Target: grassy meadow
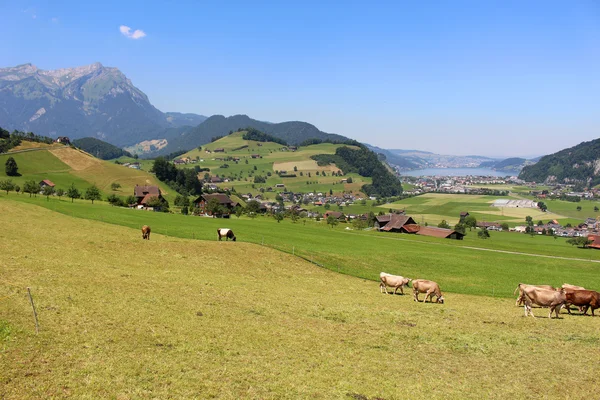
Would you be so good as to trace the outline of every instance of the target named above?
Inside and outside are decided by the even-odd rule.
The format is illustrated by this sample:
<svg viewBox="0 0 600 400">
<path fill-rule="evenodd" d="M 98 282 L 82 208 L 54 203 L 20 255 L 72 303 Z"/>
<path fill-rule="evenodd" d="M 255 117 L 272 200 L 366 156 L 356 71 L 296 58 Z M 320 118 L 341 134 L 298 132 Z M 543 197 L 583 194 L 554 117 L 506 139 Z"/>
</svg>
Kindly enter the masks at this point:
<svg viewBox="0 0 600 400">
<path fill-rule="evenodd" d="M 102 202 L 77 201 L 37 198 L 12 193 L 0 195 L 0 200 L 16 201 L 37 205 L 70 216 L 125 226 L 137 229 L 145 224 L 151 225 L 153 232 L 175 237 L 211 241 L 216 239 L 216 229 L 226 227 L 234 230 L 239 242 L 261 244 L 303 257 L 336 272 L 376 281 L 381 271 L 415 278 L 419 277 L 438 281 L 444 290 L 457 293 L 487 296 L 512 297 L 513 290 L 519 282 L 533 282 L 560 285 L 566 282 L 578 285 L 600 288 L 600 252 L 590 249 L 580 249 L 567 244 L 563 238 L 524 235 L 510 232 L 492 232 L 489 240 L 478 239 L 476 232 L 469 232 L 463 241 L 381 232 L 348 230 L 349 224 L 340 224 L 333 229 L 324 221 L 300 220 L 296 224 L 287 219 L 279 223 L 270 217 L 220 219 L 159 213 L 115 207 Z"/>
<path fill-rule="evenodd" d="M 190 240 L 159 234 L 169 217 L 175 227 L 183 221 L 175 216 L 122 210 L 121 219 L 110 224 L 71 216 L 41 207 L 33 201 L 0 197 L 0 270 L 0 399 L 72 398 L 85 399 L 191 398 L 250 399 L 315 398 L 327 399 L 464 398 L 594 398 L 596 390 L 594 384 L 581 384 L 583 364 L 586 378 L 600 373 L 598 318 L 562 315 L 560 320 L 548 320 L 546 310 L 534 309 L 537 318 L 525 317 L 512 298 L 445 293 L 445 305 L 416 303 L 408 296 L 381 295 L 376 282 L 330 271 L 283 252 L 245 241 L 266 225 L 281 239 L 290 234 L 308 242 L 319 231 L 324 242 L 344 238 L 331 244 L 349 251 L 362 240 L 383 245 L 371 248 L 372 255 L 391 251 L 383 243 L 395 243 L 393 258 L 400 258 L 411 249 L 437 263 L 429 271 L 430 277 L 446 275 L 447 258 L 465 257 L 468 268 L 487 263 L 483 251 L 477 261 L 451 245 L 434 255 L 429 243 L 382 240 L 377 235 L 354 237 L 335 229 L 239 220 L 239 242 L 217 242 L 212 234 L 215 223 L 233 222 L 188 217 L 196 225 L 195 232 L 204 232 L 211 221 L 209 240 Z M 486 278 L 496 267 L 509 275 L 527 268 L 513 265 L 524 260 L 506 255 L 480 269 L 471 270 L 461 286 Z M 150 241 L 142 241 L 139 229 L 116 224 L 139 224 L 135 219 L 127 220 L 125 212 L 149 220 L 154 228 Z M 560 268 L 567 279 L 585 275 L 589 263 L 563 262 L 548 269 Z M 38 312 L 41 332 L 37 336 L 25 288 L 30 286 Z M 81 201 L 73 203 L 75 207 L 93 209 Z M 443 291 L 450 282 L 440 277 Z"/>
<path fill-rule="evenodd" d="M 18 165 L 20 177 L 9 177 L 13 182 L 23 187 L 25 181 L 32 180 L 38 182 L 44 179 L 48 179 L 55 183 L 56 187 L 66 190 L 72 183 L 83 193 L 87 187 L 96 184 L 104 196 L 113 193 L 125 197 L 133 194 L 135 185 L 158 185 L 166 198 L 170 201 L 174 200 L 176 194 L 165 185 L 157 180 L 155 176 L 143 171 L 128 168 L 106 161 L 100 160 L 82 151 L 61 145 L 47 145 L 40 150 L 21 153 L 0 155 L 0 165 L 4 166 L 8 157 L 13 157 Z M 116 191 L 111 190 L 111 183 L 119 183 L 122 187 Z M 7 179 L 4 168 L 0 168 L 0 180 Z"/>
</svg>

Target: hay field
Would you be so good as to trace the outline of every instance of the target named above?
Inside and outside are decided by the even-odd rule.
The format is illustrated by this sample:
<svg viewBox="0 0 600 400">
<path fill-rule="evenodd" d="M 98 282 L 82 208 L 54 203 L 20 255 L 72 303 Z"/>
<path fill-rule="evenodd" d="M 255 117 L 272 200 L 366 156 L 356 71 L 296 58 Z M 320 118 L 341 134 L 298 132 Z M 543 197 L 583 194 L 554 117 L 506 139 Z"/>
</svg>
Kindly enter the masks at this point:
<svg viewBox="0 0 600 400">
<path fill-rule="evenodd" d="M 544 310 L 534 310 L 538 318 L 525 318 L 513 300 L 446 294 L 446 305 L 414 303 L 409 296 L 381 295 L 376 283 L 317 268 L 292 256 L 248 243 L 184 240 L 153 234 L 150 241 L 143 241 L 138 230 L 67 217 L 29 204 L 1 201 L 0 210 L 4 229 L 0 230 L 2 277 L 0 299 L 0 397 L 4 399 L 70 398 L 90 399 L 187 398 L 254 399 L 311 398 L 334 399 L 379 398 L 506 398 L 510 397 L 579 398 L 596 395 L 594 384 L 581 384 L 581 365 L 586 365 L 586 377 L 599 374 L 600 318 L 569 316 L 549 321 Z M 30 306 L 23 288 L 31 287 L 39 313 L 41 332 L 35 336 Z M 43 219 L 46 230 L 37 229 L 36 222 Z"/>
</svg>

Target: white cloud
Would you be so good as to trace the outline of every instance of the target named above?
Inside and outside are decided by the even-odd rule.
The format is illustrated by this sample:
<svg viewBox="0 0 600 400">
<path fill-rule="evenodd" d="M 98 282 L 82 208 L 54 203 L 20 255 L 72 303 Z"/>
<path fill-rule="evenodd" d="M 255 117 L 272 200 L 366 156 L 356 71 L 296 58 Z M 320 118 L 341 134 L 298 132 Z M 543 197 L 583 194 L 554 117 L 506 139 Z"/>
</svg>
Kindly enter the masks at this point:
<svg viewBox="0 0 600 400">
<path fill-rule="evenodd" d="M 142 38 L 146 36 L 146 33 L 143 31 L 138 29 L 134 31 L 129 27 L 122 24 L 119 28 L 120 32 L 125 36 L 132 39 L 138 39 Z"/>
<path fill-rule="evenodd" d="M 58 21 L 60 20 L 56 17 L 52 17 L 54 18 L 51 18 L 51 22 L 56 23 L 60 22 Z"/>
</svg>

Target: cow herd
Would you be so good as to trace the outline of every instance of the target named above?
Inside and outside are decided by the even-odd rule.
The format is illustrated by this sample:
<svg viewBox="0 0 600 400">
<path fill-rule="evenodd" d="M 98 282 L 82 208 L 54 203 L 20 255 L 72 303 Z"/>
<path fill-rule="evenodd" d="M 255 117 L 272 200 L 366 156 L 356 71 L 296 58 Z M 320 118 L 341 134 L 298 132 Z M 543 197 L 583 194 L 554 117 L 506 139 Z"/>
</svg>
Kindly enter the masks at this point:
<svg viewBox="0 0 600 400">
<path fill-rule="evenodd" d="M 384 290 L 387 295 L 387 287 L 394 287 L 394 295 L 399 288 L 402 294 L 404 294 L 403 287 L 409 287 L 409 284 L 412 283 L 413 291 L 413 297 L 414 301 L 419 302 L 418 294 L 423 293 L 426 295 L 422 302 L 426 302 L 429 297 L 430 302 L 433 302 L 433 297 L 436 296 L 436 303 L 444 304 L 444 298 L 441 292 L 439 285 L 435 282 L 423 279 L 412 279 L 381 272 L 380 275 L 380 291 L 382 294 Z"/>
<path fill-rule="evenodd" d="M 593 317 L 594 315 L 594 310 L 600 307 L 600 293 L 596 291 L 586 289 L 582 287 L 568 284 L 563 284 L 559 289 L 548 285 L 529 285 L 520 283 L 514 292 L 515 295 L 518 290 L 519 294 L 516 303 L 517 306 L 524 305 L 525 316 L 529 315 L 534 316 L 532 310 L 532 305 L 549 308 L 549 318 L 552 318 L 552 313 L 554 313 L 558 319 L 561 308 L 565 308 L 570 315 L 571 313 L 571 306 L 577 306 L 581 314 L 586 315 L 589 308 Z"/>
<path fill-rule="evenodd" d="M 236 237 L 232 230 L 227 228 L 221 228 L 217 229 L 218 239 L 220 242 L 224 236 L 227 240 L 231 239 L 232 241 L 236 241 Z M 145 224 L 142 228 L 142 238 L 148 240 L 150 239 L 151 227 Z"/>
</svg>

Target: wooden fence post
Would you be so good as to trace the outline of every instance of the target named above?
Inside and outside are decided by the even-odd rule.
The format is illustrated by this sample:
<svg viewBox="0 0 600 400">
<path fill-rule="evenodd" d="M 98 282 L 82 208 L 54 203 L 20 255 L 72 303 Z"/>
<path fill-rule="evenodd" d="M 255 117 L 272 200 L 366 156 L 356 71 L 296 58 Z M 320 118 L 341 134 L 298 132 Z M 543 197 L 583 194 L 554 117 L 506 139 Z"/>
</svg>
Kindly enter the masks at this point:
<svg viewBox="0 0 600 400">
<path fill-rule="evenodd" d="M 39 334 L 39 326 L 38 321 L 37 314 L 32 296 L 31 295 L 30 289 L 31 288 L 27 287 L 28 296 L 33 310 L 34 320 L 35 320 L 36 334 Z"/>
</svg>

